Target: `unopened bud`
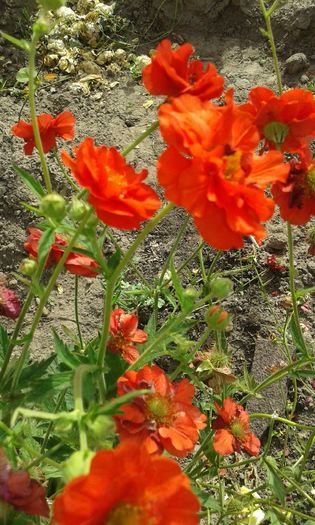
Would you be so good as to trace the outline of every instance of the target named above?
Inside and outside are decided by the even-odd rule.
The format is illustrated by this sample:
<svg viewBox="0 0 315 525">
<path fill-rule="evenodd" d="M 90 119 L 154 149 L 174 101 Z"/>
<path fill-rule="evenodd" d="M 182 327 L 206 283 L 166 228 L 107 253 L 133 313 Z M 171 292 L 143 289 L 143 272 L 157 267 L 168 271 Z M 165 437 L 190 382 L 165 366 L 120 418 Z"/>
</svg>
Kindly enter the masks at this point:
<svg viewBox="0 0 315 525">
<path fill-rule="evenodd" d="M 221 331 L 226 329 L 230 321 L 230 317 L 229 313 L 217 305 L 211 306 L 206 314 L 205 319 L 208 326 L 211 330 Z"/>
<path fill-rule="evenodd" d="M 88 434 L 89 442 L 96 448 L 111 448 L 113 441 L 115 437 L 115 430 L 116 426 L 112 417 L 105 415 L 99 415 L 92 421 L 87 421 Z"/>
<path fill-rule="evenodd" d="M 20 301 L 14 291 L 7 288 L 3 286 L 0 286 L 0 315 L 11 319 L 15 319 L 19 316 L 21 308 Z"/>
<path fill-rule="evenodd" d="M 36 261 L 33 259 L 29 258 L 25 258 L 21 263 L 19 268 L 21 273 L 28 276 L 32 276 L 36 271 L 38 266 Z"/>
<path fill-rule="evenodd" d="M 53 192 L 44 197 L 41 201 L 40 206 L 40 210 L 43 215 L 54 220 L 60 221 L 64 218 L 66 211 L 66 203 L 64 198 L 57 193 Z"/>
<path fill-rule="evenodd" d="M 223 299 L 227 297 L 231 292 L 233 288 L 233 284 L 231 280 L 227 278 L 218 277 L 213 279 L 210 283 L 211 295 L 219 299 Z"/>
<path fill-rule="evenodd" d="M 90 469 L 90 465 L 94 455 L 94 452 L 87 450 L 81 451 L 74 452 L 64 464 L 63 467 L 63 475 L 66 482 L 67 482 L 74 478 L 79 476 L 88 474 Z"/>
<path fill-rule="evenodd" d="M 73 197 L 70 208 L 69 213 L 70 217 L 74 220 L 81 220 L 87 211 L 88 209 L 88 204 L 81 200 L 76 197 Z"/>
</svg>

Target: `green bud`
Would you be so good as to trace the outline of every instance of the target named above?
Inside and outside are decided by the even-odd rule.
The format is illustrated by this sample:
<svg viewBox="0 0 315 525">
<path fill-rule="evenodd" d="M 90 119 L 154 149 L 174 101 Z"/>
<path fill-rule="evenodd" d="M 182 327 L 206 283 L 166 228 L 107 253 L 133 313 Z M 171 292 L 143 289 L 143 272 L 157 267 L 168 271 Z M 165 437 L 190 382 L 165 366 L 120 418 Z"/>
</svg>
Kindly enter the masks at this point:
<svg viewBox="0 0 315 525">
<path fill-rule="evenodd" d="M 63 476 L 66 482 L 67 482 L 74 478 L 79 476 L 88 474 L 90 469 L 90 465 L 92 460 L 95 453 L 86 449 L 85 451 L 78 451 L 73 453 L 69 458 L 63 465 Z"/>
<path fill-rule="evenodd" d="M 231 292 L 233 288 L 233 284 L 231 280 L 227 278 L 218 277 L 213 279 L 210 283 L 211 295 L 219 299 L 223 299 L 227 297 Z"/>
<path fill-rule="evenodd" d="M 88 204 L 81 200 L 76 197 L 73 197 L 71 203 L 69 213 L 70 217 L 74 220 L 81 220 L 87 211 L 88 209 Z"/>
<path fill-rule="evenodd" d="M 64 198 L 58 193 L 52 192 L 42 198 L 40 205 L 40 210 L 43 215 L 54 220 L 61 221 L 64 217 L 66 213 L 66 203 Z"/>
<path fill-rule="evenodd" d="M 21 262 L 20 267 L 20 272 L 25 275 L 30 276 L 32 276 L 36 271 L 38 266 L 36 261 L 34 259 L 28 258 L 26 258 Z"/>
<path fill-rule="evenodd" d="M 214 305 L 210 307 L 205 316 L 205 320 L 209 328 L 215 331 L 223 331 L 227 328 L 230 321 L 230 314 L 218 305 Z"/>
<path fill-rule="evenodd" d="M 185 299 L 195 299 L 199 297 L 200 293 L 198 290 L 191 286 L 189 286 L 183 291 L 183 295 Z"/>
<path fill-rule="evenodd" d="M 40 7 L 46 10 L 52 10 L 52 11 L 56 10 L 65 5 L 66 1 L 67 0 L 38 0 L 39 7 Z"/>
<path fill-rule="evenodd" d="M 113 418 L 109 416 L 105 415 L 99 415 L 92 421 L 87 421 L 88 434 L 88 438 L 95 448 L 109 448 L 112 444 L 113 440 L 115 436 L 115 431 L 116 427 Z"/>
</svg>

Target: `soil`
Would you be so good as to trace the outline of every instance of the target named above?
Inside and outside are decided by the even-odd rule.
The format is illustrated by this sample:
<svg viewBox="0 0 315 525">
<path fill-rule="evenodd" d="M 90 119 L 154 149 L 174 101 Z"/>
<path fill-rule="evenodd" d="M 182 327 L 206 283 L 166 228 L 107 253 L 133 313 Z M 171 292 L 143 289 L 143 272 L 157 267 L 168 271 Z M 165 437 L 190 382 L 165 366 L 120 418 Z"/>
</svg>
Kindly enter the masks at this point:
<svg viewBox="0 0 315 525">
<path fill-rule="evenodd" d="M 250 88 L 258 84 L 275 88 L 275 79 L 268 47 L 259 31 L 260 20 L 256 11 L 246 15 L 246 2 L 242 3 L 243 12 L 235 2 L 227 2 L 214 21 L 211 12 L 203 12 L 201 17 L 195 10 L 191 18 L 189 12 L 181 11 L 179 15 L 180 24 L 166 16 L 166 6 L 156 15 L 153 10 L 155 3 L 135 1 L 128 11 L 124 2 L 118 2 L 118 7 L 124 15 L 132 16 L 134 27 L 148 28 L 145 40 L 154 39 L 157 33 L 169 29 L 168 23 L 176 26 L 170 36 L 173 41 L 192 41 L 198 56 L 205 61 L 213 61 L 225 77 L 227 86 L 234 86 L 236 100 L 244 100 Z M 236 290 L 224 306 L 233 314 L 233 330 L 227 335 L 235 372 L 242 372 L 244 365 L 252 372 L 257 381 L 261 381 L 281 358 L 285 360 L 278 342 L 285 314 L 281 301 L 288 292 L 288 271 L 277 274 L 269 271 L 266 265 L 267 255 L 274 254 L 283 258 L 283 264 L 287 264 L 285 228 L 277 215 L 268 226 L 268 238 L 257 250 L 257 270 L 266 284 L 264 296 L 254 270 L 246 271 L 233 277 Z M 157 103 L 127 71 L 122 71 L 112 88 L 104 86 L 100 100 L 92 93 L 88 98 L 71 92 L 71 80 L 60 85 L 43 84 L 38 92 L 37 99 L 38 112 L 58 113 L 65 110 L 72 111 L 76 117 L 76 145 L 87 136 L 92 136 L 98 144 L 104 144 L 122 149 L 155 119 Z M 0 270 L 6 273 L 14 272 L 25 255 L 23 248 L 27 227 L 37 222 L 21 205 L 21 201 L 32 202 L 32 197 L 10 166 L 15 163 L 40 177 L 39 163 L 36 156 L 24 157 L 21 141 L 11 136 L 10 129 L 21 117 L 28 120 L 28 112 L 22 99 L 5 92 L 0 98 L 0 237 Z M 72 298 L 74 287 L 74 276 L 64 274 L 60 280 L 58 289 L 54 290 L 32 345 L 32 359 L 41 359 L 51 351 L 53 326 L 61 333 L 63 325 L 71 330 L 75 328 Z M 278 46 L 281 64 L 295 52 L 304 52 L 309 65 L 294 76 L 285 76 L 286 85 L 306 85 L 312 81 L 315 65 L 313 45 L 310 34 L 315 22 L 315 9 L 308 11 L 309 23 L 304 22 L 304 28 L 293 25 L 292 30 L 277 18 L 277 32 L 286 31 Z M 136 266 L 150 282 L 154 280 L 167 256 L 184 215 L 181 210 L 175 210 L 150 236 L 137 255 Z M 100 280 L 82 279 L 80 283 L 80 312 L 84 335 L 91 337 L 96 334 L 102 315 L 102 286 Z M 315 261 L 307 256 L 306 228 L 294 228 L 297 282 L 298 287 L 314 286 Z M 127 157 L 136 168 L 148 167 L 149 171 L 149 182 L 156 187 L 155 160 L 164 147 L 157 131 Z M 217 265 L 225 272 L 246 264 L 245 258 L 253 253 L 254 247 L 248 242 L 244 250 L 225 252 Z M 284 413 L 286 399 L 286 385 L 283 385 L 284 396 L 277 395 L 277 388 L 264 393 L 264 398 L 259 401 L 259 411 Z M 198 244 L 199 238 L 191 223 L 179 248 L 175 262 L 178 266 Z M 302 315 L 303 330 L 310 338 L 314 328 L 310 298 Z M 115 235 L 122 248 L 126 248 L 135 234 L 115 231 Z M 59 190 L 65 189 L 59 170 L 51 161 L 51 175 Z M 206 268 L 210 266 L 215 251 L 205 247 Z M 156 44 L 149 41 L 139 46 L 139 52 L 147 52 Z M 10 280 L 11 286 L 17 286 L 22 297 L 25 292 L 13 276 Z M 13 52 L 6 43 L 1 50 L 12 58 Z M 299 410 L 307 410 L 302 393 Z M 134 282 L 135 278 L 130 271 L 124 280 Z M 36 305 L 35 301 L 26 322 L 29 322 Z M 147 310 L 143 308 L 141 320 L 145 321 Z M 256 429 L 261 434 L 266 429 L 263 425 Z M 191 265 L 198 268 L 197 258 Z M 308 406 L 306 417 L 312 417 Z M 153 101 L 149 108 L 147 101 Z"/>
</svg>

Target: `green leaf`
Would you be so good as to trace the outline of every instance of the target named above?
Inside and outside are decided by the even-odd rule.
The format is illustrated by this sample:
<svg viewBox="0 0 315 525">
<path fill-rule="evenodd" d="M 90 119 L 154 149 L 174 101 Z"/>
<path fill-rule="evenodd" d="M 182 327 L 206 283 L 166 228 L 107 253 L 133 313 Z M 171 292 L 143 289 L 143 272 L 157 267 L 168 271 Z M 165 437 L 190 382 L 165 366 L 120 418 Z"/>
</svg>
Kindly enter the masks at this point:
<svg viewBox="0 0 315 525">
<path fill-rule="evenodd" d="M 26 400 L 29 402 L 33 402 L 37 403 L 45 397 L 54 395 L 54 393 L 61 391 L 71 386 L 73 375 L 73 370 L 70 371 L 60 372 L 52 374 L 46 378 L 40 379 L 32 385 L 30 392 L 26 396 Z"/>
<path fill-rule="evenodd" d="M 1 325 L 0 326 L 0 353 L 3 358 L 6 354 L 9 343 L 9 339 L 8 334 L 5 328 Z"/>
<path fill-rule="evenodd" d="M 308 357 L 308 351 L 306 347 L 305 343 L 303 339 L 300 335 L 300 331 L 299 331 L 295 321 L 295 318 L 292 316 L 290 323 L 291 334 L 292 336 L 293 342 L 298 349 L 302 354 L 304 357 Z"/>
<path fill-rule="evenodd" d="M 307 288 L 297 290 L 295 294 L 295 295 L 297 299 L 303 297 L 308 294 L 311 294 L 315 292 L 315 286 Z"/>
<path fill-rule="evenodd" d="M 21 387 L 25 386 L 29 386 L 30 382 L 44 375 L 48 368 L 57 356 L 53 354 L 46 359 L 32 364 L 23 369 L 19 383 Z"/>
<path fill-rule="evenodd" d="M 82 362 L 64 342 L 60 338 L 57 333 L 53 329 L 53 335 L 55 350 L 59 361 L 67 365 L 71 369 L 76 369 Z"/>
<path fill-rule="evenodd" d="M 285 505 L 285 488 L 282 480 L 278 474 L 276 470 L 277 470 L 277 465 L 275 459 L 269 456 L 265 460 L 265 465 L 267 472 L 267 481 L 269 486 L 273 492 L 276 497 L 278 498 L 282 505 Z"/>
<path fill-rule="evenodd" d="M 49 228 L 45 231 L 44 231 L 39 241 L 38 248 L 38 253 L 39 263 L 42 263 L 46 258 L 53 243 L 54 243 L 55 237 L 55 232 L 54 228 Z"/>
<path fill-rule="evenodd" d="M 19 175 L 28 188 L 37 196 L 35 197 L 42 198 L 45 194 L 45 192 L 39 181 L 32 175 L 28 172 L 15 164 L 13 164 L 13 168 L 15 172 Z"/>
<path fill-rule="evenodd" d="M 171 258 L 169 267 L 170 267 L 172 282 L 177 297 L 181 306 L 183 305 L 184 299 L 184 291 L 174 265 L 173 258 Z"/>
<path fill-rule="evenodd" d="M 119 265 L 121 257 L 121 252 L 118 248 L 115 253 L 108 259 L 107 265 L 108 269 L 108 273 L 107 277 L 110 277 Z"/>
<path fill-rule="evenodd" d="M 28 52 L 30 51 L 31 46 L 31 42 L 27 41 L 23 39 L 18 39 L 8 34 L 1 31 L 0 34 L 0 36 L 8 41 L 14 45 Z"/>
</svg>

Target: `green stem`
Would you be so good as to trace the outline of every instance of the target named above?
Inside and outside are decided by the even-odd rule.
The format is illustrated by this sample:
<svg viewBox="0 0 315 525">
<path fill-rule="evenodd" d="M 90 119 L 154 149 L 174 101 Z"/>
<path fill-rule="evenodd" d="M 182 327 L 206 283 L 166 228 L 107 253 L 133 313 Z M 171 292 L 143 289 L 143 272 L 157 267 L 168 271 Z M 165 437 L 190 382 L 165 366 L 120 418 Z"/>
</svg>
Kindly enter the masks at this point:
<svg viewBox="0 0 315 525">
<path fill-rule="evenodd" d="M 40 450 L 41 454 L 44 454 L 44 451 L 48 442 L 51 432 L 54 426 L 54 421 L 51 421 L 48 427 Z M 54 413 L 57 413 L 65 397 L 67 390 L 68 389 L 64 389 L 59 395 L 54 409 Z"/>
<path fill-rule="evenodd" d="M 309 352 L 305 343 L 303 335 L 300 324 L 298 308 L 295 286 L 295 271 L 294 254 L 293 239 L 292 228 L 291 224 L 287 221 L 288 244 L 289 256 L 289 279 L 290 289 L 293 311 L 293 318 L 295 322 L 295 327 L 298 332 L 298 336 L 306 356 L 310 358 Z"/>
<path fill-rule="evenodd" d="M 298 428 L 305 430 L 314 432 L 315 430 L 315 426 L 306 425 L 289 420 L 272 414 L 264 413 L 253 413 L 249 415 L 251 419 L 258 418 L 266 418 L 271 420 L 280 422 L 286 424 L 286 425 Z"/>
<path fill-rule="evenodd" d="M 273 33 L 271 23 L 271 18 L 272 10 L 267 11 L 263 0 L 259 0 L 262 12 L 265 20 L 267 31 L 267 35 L 269 42 L 272 54 L 273 61 L 277 82 L 279 94 L 281 94 L 283 90 L 281 74 L 279 64 Z"/>
<path fill-rule="evenodd" d="M 310 453 L 315 439 L 315 427 L 309 438 L 307 442 L 305 447 L 304 452 L 301 463 L 299 468 L 299 472 L 297 477 L 297 481 L 300 482 L 304 471 L 304 468 L 308 459 Z"/>
<path fill-rule="evenodd" d="M 29 348 L 42 315 L 43 310 L 59 275 L 77 239 L 83 231 L 88 220 L 93 211 L 91 208 L 86 214 L 80 225 L 65 249 L 61 258 L 56 266 L 41 298 L 30 330 L 28 336 L 29 336 L 27 341 L 23 347 L 21 354 L 19 358 L 13 378 L 11 392 L 14 391 L 19 381 L 20 376 L 28 355 Z"/>
<path fill-rule="evenodd" d="M 93 371 L 97 368 L 92 365 L 79 365 L 75 371 L 73 383 L 73 390 L 75 410 L 77 411 L 78 415 L 78 422 L 80 441 L 80 450 L 83 451 L 88 450 L 88 445 L 87 438 L 82 418 L 84 414 L 83 395 L 83 378 L 86 373 Z"/>
<path fill-rule="evenodd" d="M 142 133 L 132 142 L 122 151 L 122 155 L 125 156 L 130 152 L 140 143 L 148 136 L 159 127 L 159 122 L 155 121 L 153 124 Z"/>
<path fill-rule="evenodd" d="M 102 369 L 104 364 L 106 352 L 106 341 L 108 337 L 110 318 L 112 307 L 112 297 L 116 282 L 119 277 L 126 266 L 128 265 L 137 249 L 142 242 L 156 225 L 174 208 L 174 204 L 169 203 L 154 217 L 149 222 L 138 235 L 134 242 L 127 251 L 124 257 L 114 271 L 107 283 L 107 286 L 104 304 L 104 311 L 103 324 L 99 347 L 97 363 L 99 368 Z"/>
<path fill-rule="evenodd" d="M 80 343 L 80 347 L 82 350 L 84 346 L 83 343 L 80 325 L 79 315 L 78 302 L 78 289 L 79 279 L 77 275 L 75 275 L 75 289 L 74 300 L 75 318 L 78 335 Z"/>
<path fill-rule="evenodd" d="M 42 171 L 45 185 L 48 193 L 52 193 L 52 187 L 47 164 L 42 144 L 36 112 L 35 95 L 35 85 L 34 81 L 35 71 L 35 64 L 36 48 L 39 41 L 40 36 L 38 32 L 34 32 L 32 38 L 31 46 L 29 53 L 29 67 L 28 65 L 29 73 L 29 104 L 32 124 L 36 148 L 37 148 L 42 168 Z"/>
</svg>

